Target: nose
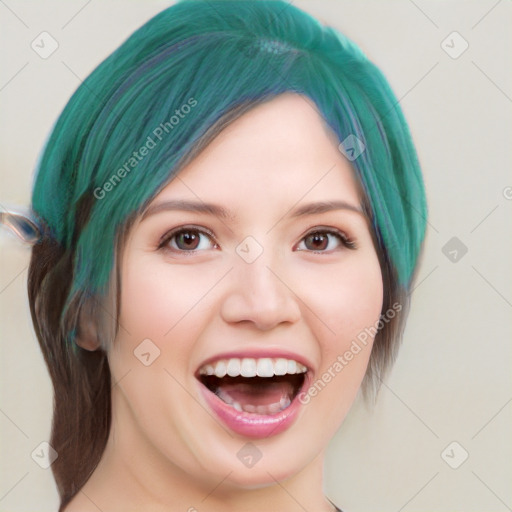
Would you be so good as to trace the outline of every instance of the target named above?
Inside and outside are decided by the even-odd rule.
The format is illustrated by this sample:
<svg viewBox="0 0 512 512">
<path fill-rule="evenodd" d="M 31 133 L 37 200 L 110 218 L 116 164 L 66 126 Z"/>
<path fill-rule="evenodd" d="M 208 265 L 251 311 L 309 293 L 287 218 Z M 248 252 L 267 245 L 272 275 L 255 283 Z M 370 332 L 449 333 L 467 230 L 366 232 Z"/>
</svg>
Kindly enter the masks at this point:
<svg viewBox="0 0 512 512">
<path fill-rule="evenodd" d="M 237 262 L 236 267 L 230 274 L 230 286 L 228 294 L 222 304 L 221 315 L 226 322 L 233 323 L 249 322 L 261 331 L 269 330 L 282 323 L 296 323 L 300 317 L 299 299 L 293 289 L 293 285 L 276 264 L 262 256 L 250 264 L 241 260 Z"/>
</svg>

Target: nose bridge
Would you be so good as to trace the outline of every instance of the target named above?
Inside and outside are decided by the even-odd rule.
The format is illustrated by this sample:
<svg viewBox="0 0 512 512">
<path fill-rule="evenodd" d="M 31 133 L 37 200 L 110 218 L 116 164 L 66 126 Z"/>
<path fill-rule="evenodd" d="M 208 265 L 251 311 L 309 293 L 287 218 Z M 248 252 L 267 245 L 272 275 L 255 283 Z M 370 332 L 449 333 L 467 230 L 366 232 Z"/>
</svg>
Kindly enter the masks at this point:
<svg viewBox="0 0 512 512">
<path fill-rule="evenodd" d="M 279 256 L 278 252 L 269 245 L 264 247 L 248 237 L 236 249 L 230 292 L 224 304 L 223 311 L 225 319 L 232 322 L 245 321 L 251 321 L 261 329 L 267 329 L 282 322 L 295 322 L 299 317 L 299 309 L 296 298 L 292 292 L 286 285 L 285 269 L 284 261 Z"/>
<path fill-rule="evenodd" d="M 254 299 L 261 307 L 264 300 L 268 307 L 276 307 L 278 302 L 282 300 L 285 293 L 283 283 L 277 278 L 275 274 L 280 272 L 280 267 L 276 253 L 270 246 L 266 246 L 256 258 L 254 261 L 247 260 L 242 256 L 236 266 L 236 272 L 242 288 L 246 287 L 244 294 L 250 299 Z"/>
<path fill-rule="evenodd" d="M 276 265 L 276 258 L 261 255 L 258 259 L 251 263 L 243 262 L 239 262 L 238 274 L 241 286 L 247 286 L 250 295 L 256 298 L 264 298 L 269 301 L 275 301 L 284 294 L 283 283 L 275 276 L 279 274 L 279 265 Z"/>
</svg>

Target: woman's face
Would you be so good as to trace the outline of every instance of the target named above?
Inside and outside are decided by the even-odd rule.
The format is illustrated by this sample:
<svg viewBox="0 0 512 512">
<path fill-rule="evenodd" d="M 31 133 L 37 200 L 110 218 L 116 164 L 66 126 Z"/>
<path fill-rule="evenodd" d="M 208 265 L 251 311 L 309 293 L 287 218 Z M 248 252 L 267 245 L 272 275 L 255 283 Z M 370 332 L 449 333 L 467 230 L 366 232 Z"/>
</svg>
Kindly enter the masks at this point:
<svg viewBox="0 0 512 512">
<path fill-rule="evenodd" d="M 380 267 L 351 167 L 308 98 L 294 94 L 284 94 L 251 110 L 226 128 L 212 143 L 155 197 L 146 214 L 134 225 L 122 256 L 120 331 L 108 356 L 113 378 L 113 431 L 119 447 L 131 445 L 121 456 L 132 459 L 150 453 L 153 465 L 175 472 L 183 472 L 199 481 L 218 483 L 226 475 L 225 483 L 245 488 L 275 483 L 321 462 L 323 452 L 353 402 L 366 369 L 373 339 L 354 345 L 357 335 L 378 322 L 382 306 L 383 287 Z"/>
</svg>

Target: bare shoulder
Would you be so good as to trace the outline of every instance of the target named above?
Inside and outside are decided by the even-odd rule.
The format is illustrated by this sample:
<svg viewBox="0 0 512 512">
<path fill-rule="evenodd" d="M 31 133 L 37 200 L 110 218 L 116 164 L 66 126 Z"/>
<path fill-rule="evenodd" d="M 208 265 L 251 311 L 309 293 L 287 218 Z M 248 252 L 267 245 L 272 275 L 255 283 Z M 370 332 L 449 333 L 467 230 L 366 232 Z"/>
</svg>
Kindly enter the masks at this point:
<svg viewBox="0 0 512 512">
<path fill-rule="evenodd" d="M 98 512 L 99 508 L 81 491 L 79 491 L 68 504 L 63 510 L 62 512 Z"/>
</svg>

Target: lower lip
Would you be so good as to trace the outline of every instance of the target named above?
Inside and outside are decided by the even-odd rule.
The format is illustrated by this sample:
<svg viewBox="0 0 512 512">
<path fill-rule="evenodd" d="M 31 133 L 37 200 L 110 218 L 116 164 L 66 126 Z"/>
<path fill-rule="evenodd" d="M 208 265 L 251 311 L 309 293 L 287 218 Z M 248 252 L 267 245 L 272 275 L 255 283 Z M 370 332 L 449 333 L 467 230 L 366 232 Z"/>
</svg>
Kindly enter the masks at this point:
<svg viewBox="0 0 512 512">
<path fill-rule="evenodd" d="M 308 375 L 306 375 L 304 384 L 299 392 L 289 406 L 279 413 L 272 415 L 261 415 L 238 411 L 223 401 L 201 383 L 199 382 L 202 393 L 211 409 L 222 422 L 231 430 L 236 433 L 245 437 L 259 439 L 269 437 L 280 433 L 289 428 L 296 418 L 302 405 L 298 398 L 303 390 L 307 389 Z"/>
</svg>

